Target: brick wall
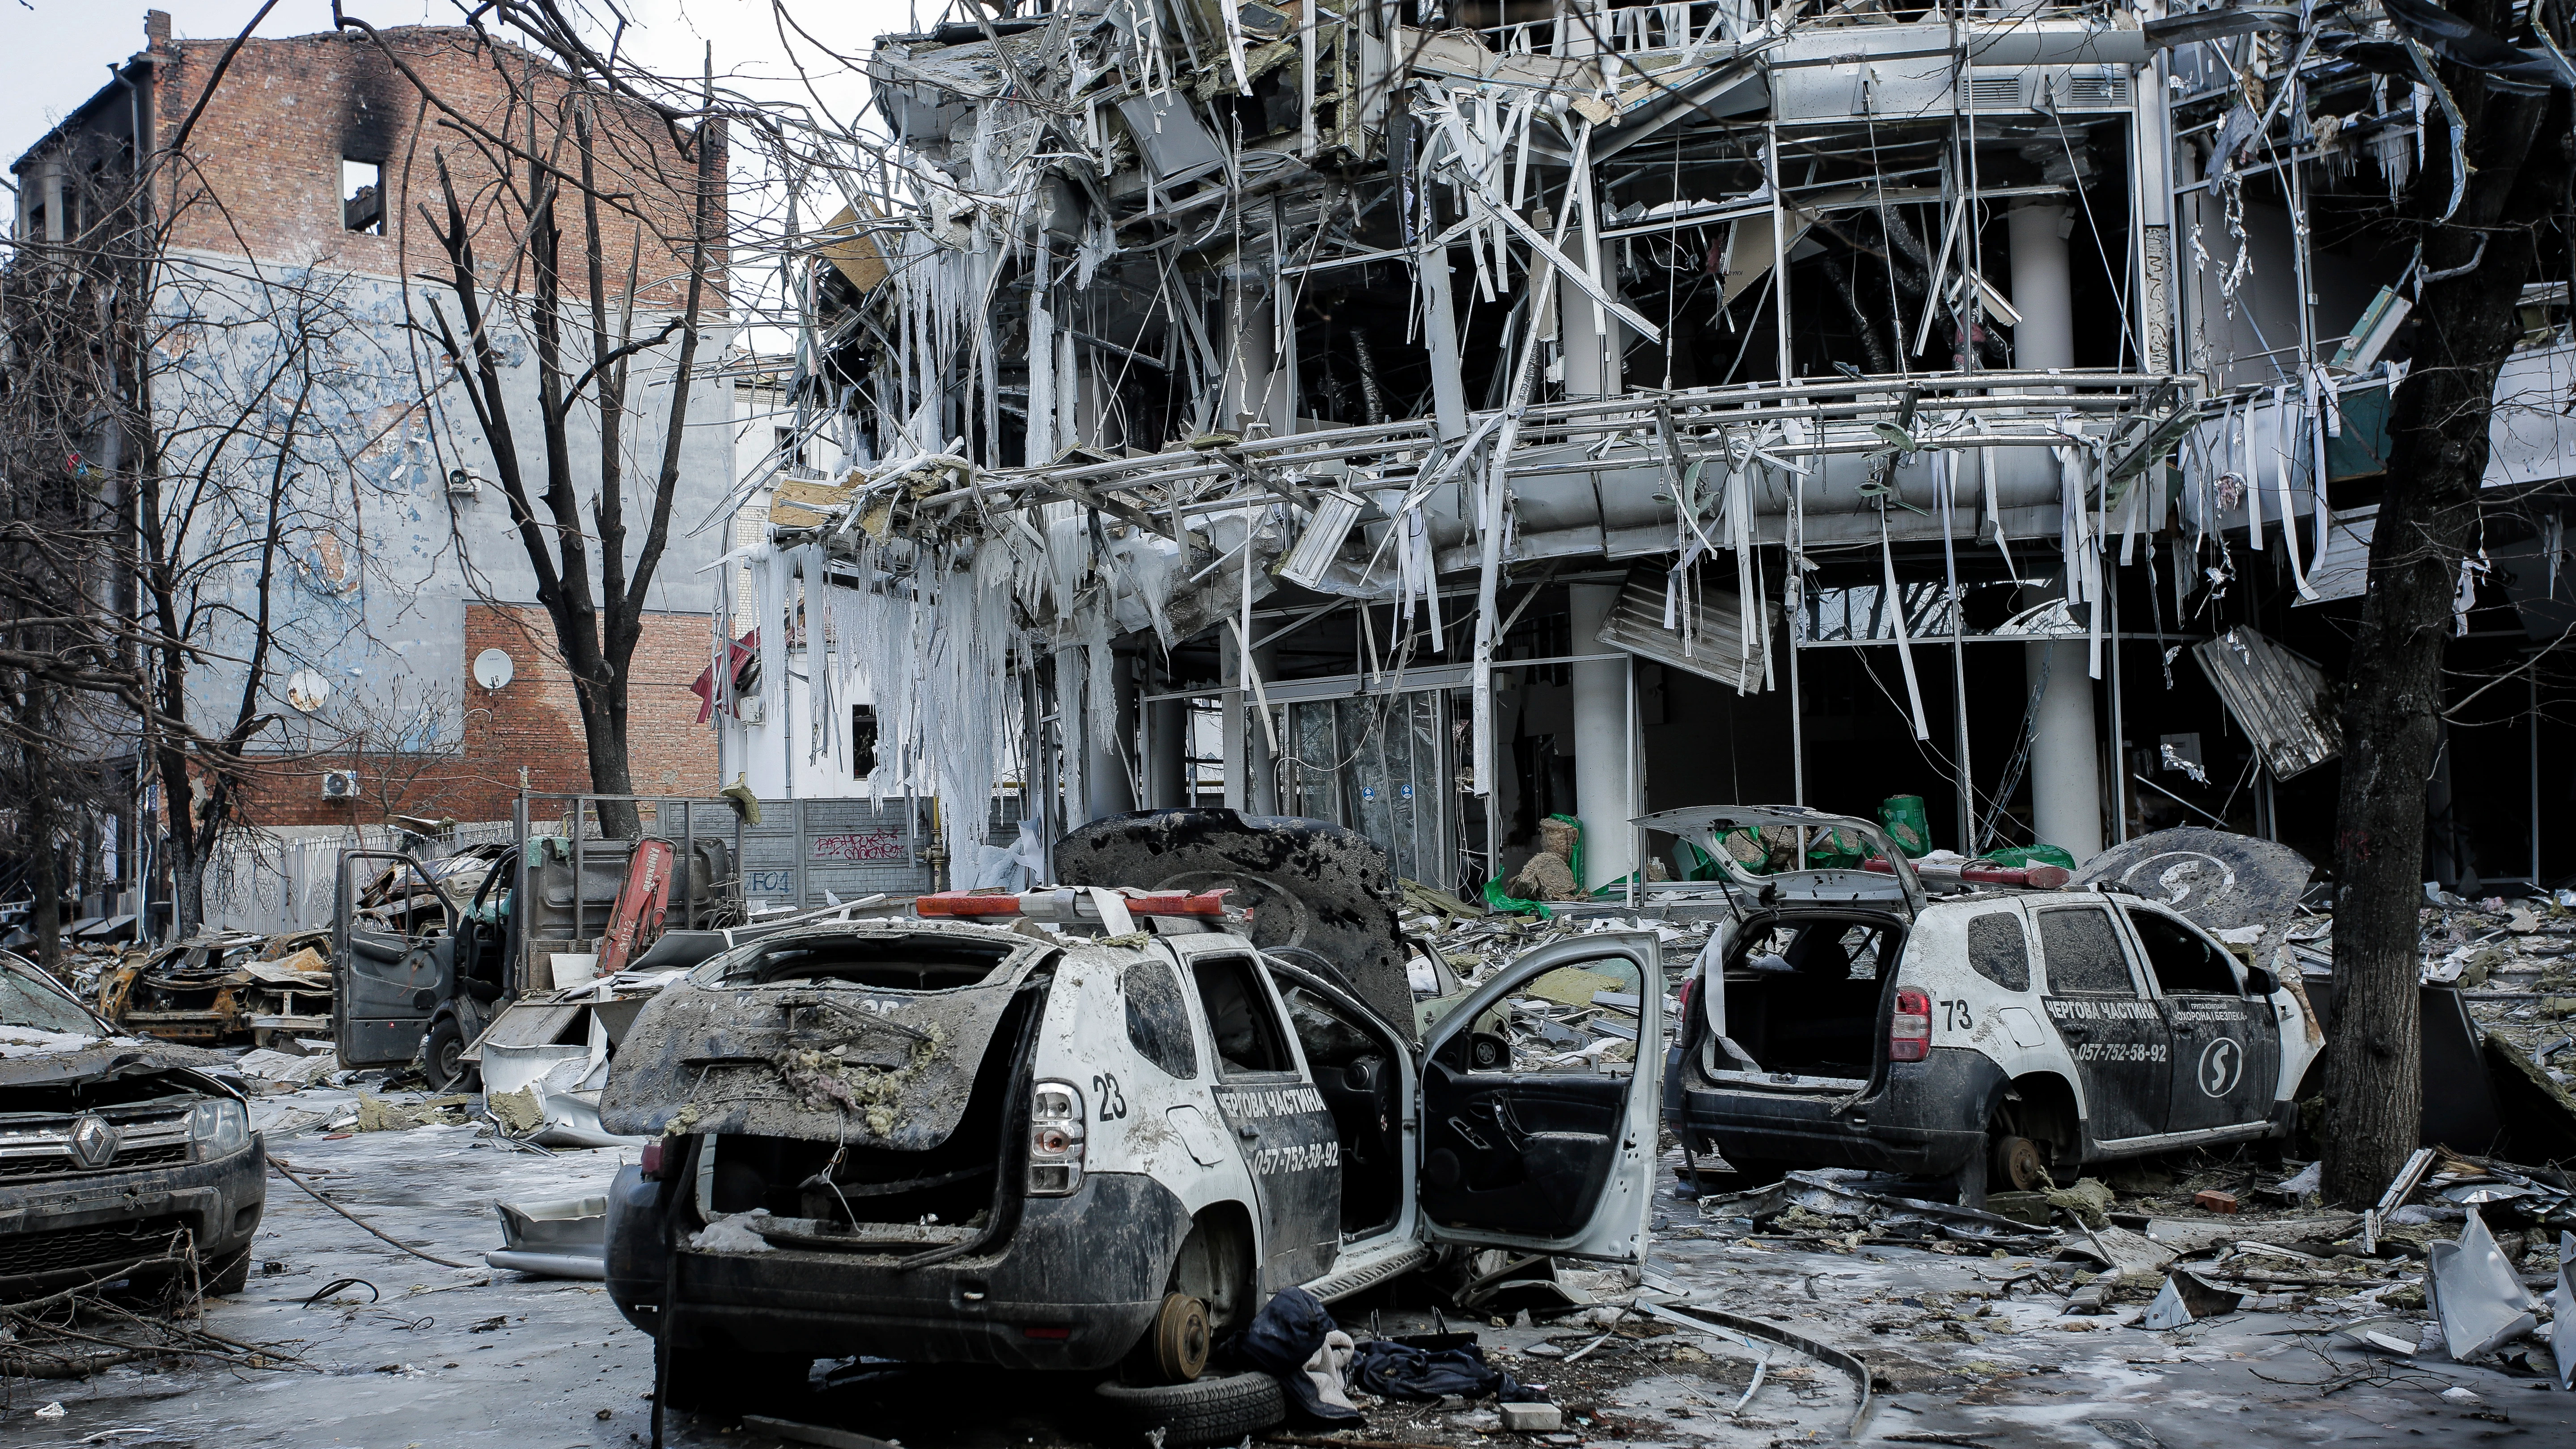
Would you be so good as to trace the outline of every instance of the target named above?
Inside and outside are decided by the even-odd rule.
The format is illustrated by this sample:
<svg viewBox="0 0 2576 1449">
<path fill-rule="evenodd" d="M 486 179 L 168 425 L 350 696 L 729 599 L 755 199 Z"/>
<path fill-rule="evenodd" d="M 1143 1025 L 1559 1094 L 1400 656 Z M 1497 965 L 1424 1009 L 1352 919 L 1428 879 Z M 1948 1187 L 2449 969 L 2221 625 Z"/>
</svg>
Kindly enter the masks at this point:
<svg viewBox="0 0 2576 1449">
<path fill-rule="evenodd" d="M 244 43 L 187 138 L 185 164 L 173 166 L 154 201 L 171 224 L 170 245 L 387 276 L 443 271 L 443 256 L 420 214 L 424 206 L 447 225 L 437 159 L 443 153 L 480 257 L 495 262 L 515 253 L 507 225 L 517 208 L 501 199 L 495 136 L 524 152 L 533 110 L 540 151 L 559 152 L 567 169 L 578 168 L 562 103 L 570 82 L 535 54 L 449 26 L 381 30 L 383 46 L 359 33 L 330 33 Z M 599 109 L 596 182 L 603 194 L 601 233 L 608 291 L 616 295 L 641 234 L 640 276 L 648 282 L 685 270 L 696 159 L 681 156 L 659 117 L 632 103 L 615 102 Z M 193 40 L 155 43 L 158 76 L 153 99 L 160 143 L 171 146 L 231 41 Z M 351 232 L 343 226 L 341 162 L 345 159 L 383 166 L 384 235 Z M 575 200 L 559 216 L 567 294 L 586 300 L 583 216 Z M 647 303 L 678 301 L 676 283 L 642 292 Z M 720 199 L 714 235 L 725 232 Z M 511 183 L 525 191 L 524 169 Z M 508 284 L 526 285 L 523 269 Z"/>
<path fill-rule="evenodd" d="M 376 824 L 398 813 L 470 821 L 507 819 L 525 768 L 527 789 L 573 792 L 590 790 L 588 756 L 572 684 L 552 644 L 552 625 L 538 607 L 467 606 L 462 657 L 469 661 L 495 647 L 513 660 L 513 678 L 498 691 L 460 680 L 465 711 L 462 752 L 432 756 L 328 754 L 275 763 L 260 770 L 246 817 L 262 825 Z M 688 687 L 707 666 L 710 625 L 703 614 L 648 614 L 634 659 L 630 689 L 629 749 L 635 792 L 706 798 L 718 788 L 714 732 L 695 721 L 700 702 Z M 325 801 L 320 778 L 328 770 L 356 770 L 361 795 L 353 801 Z"/>
</svg>

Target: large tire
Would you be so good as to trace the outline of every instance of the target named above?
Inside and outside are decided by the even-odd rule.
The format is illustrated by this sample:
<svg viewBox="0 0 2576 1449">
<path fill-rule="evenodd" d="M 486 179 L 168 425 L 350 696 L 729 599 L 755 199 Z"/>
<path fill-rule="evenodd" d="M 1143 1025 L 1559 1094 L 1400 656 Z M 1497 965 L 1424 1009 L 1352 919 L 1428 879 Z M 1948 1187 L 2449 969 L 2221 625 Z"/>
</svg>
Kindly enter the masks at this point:
<svg viewBox="0 0 2576 1449">
<path fill-rule="evenodd" d="M 1197 1446 L 1229 1445 L 1285 1421 L 1286 1397 L 1275 1379 L 1267 1373 L 1249 1372 L 1175 1385 L 1144 1387 L 1102 1382 L 1095 1390 L 1109 1424 L 1111 1442 L 1133 1443 L 1161 1428 L 1165 1449 L 1193 1449 Z"/>
<path fill-rule="evenodd" d="M 471 1091 L 479 1085 L 479 1071 L 461 1059 L 467 1045 L 460 1023 L 452 1016 L 441 1016 L 433 1024 L 424 1042 L 422 1053 L 423 1069 L 431 1090 L 437 1092 Z"/>
</svg>

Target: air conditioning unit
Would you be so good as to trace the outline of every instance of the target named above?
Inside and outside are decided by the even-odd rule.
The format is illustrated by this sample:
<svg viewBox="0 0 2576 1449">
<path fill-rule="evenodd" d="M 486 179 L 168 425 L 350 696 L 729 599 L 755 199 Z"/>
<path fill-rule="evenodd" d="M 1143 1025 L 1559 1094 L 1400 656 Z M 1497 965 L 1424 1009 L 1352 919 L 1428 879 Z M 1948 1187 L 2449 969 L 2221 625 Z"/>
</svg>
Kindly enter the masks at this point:
<svg viewBox="0 0 2576 1449">
<path fill-rule="evenodd" d="M 2132 80 L 2125 67 L 2105 66 L 2040 66 L 2005 68 L 1977 67 L 1970 72 L 1967 101 L 1979 113 L 2066 112 L 2121 111 L 2129 108 L 2133 93 Z"/>
<path fill-rule="evenodd" d="M 359 777 L 356 771 L 326 771 L 322 777 L 322 797 L 327 800 L 354 800 L 361 794 Z"/>
</svg>

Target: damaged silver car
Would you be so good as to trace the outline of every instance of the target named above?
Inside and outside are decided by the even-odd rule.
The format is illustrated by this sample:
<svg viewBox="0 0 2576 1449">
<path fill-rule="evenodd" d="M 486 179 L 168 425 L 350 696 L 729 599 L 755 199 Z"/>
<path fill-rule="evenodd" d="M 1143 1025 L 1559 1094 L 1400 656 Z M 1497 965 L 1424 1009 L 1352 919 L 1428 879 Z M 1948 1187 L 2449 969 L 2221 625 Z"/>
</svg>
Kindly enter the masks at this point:
<svg viewBox="0 0 2576 1449">
<path fill-rule="evenodd" d="M 265 1155 L 240 1089 L 215 1075 L 226 1060 L 212 1051 L 121 1035 L 33 963 L 0 951 L 0 1301 L 20 1301 L 85 1286 L 140 1289 L 191 1274 L 206 1294 L 237 1293 L 246 1280 L 265 1195 Z"/>
<path fill-rule="evenodd" d="M 1106 1399 L 1195 1443 L 1257 1429 L 1268 1379 L 1202 1380 L 1210 1344 L 1291 1285 L 1333 1301 L 1462 1250 L 1495 1246 L 1617 1263 L 1643 1262 L 1656 1142 L 1656 1073 L 1637 1071 L 1634 1041 L 1515 1059 L 1509 1040 L 1474 1028 L 1499 1013 L 1603 995 L 1637 1004 L 1637 1041 L 1660 1041 L 1664 983 L 1652 933 L 1604 933 L 1542 948 L 1499 970 L 1414 1040 L 1410 1010 L 1390 1015 L 1377 998 L 1409 1006 L 1390 910 L 1383 953 L 1334 943 L 1371 913 L 1321 898 L 1294 853 L 1263 857 L 1282 831 L 1343 851 L 1367 846 L 1334 826 L 1163 811 L 1094 824 L 1058 850 L 1147 872 L 1135 885 L 922 897 L 915 920 L 859 922 L 781 933 L 718 956 L 654 999 L 631 1028 L 601 1101 L 610 1128 L 658 1138 L 611 1189 L 607 1285 L 629 1320 L 664 1341 L 669 1402 L 685 1407 L 794 1389 L 817 1357 L 852 1356 L 1110 1373 Z M 1180 855 L 1076 851 L 1086 835 L 1170 836 L 1176 828 L 1242 843 L 1233 869 Z M 1237 887 L 1267 900 L 1268 924 L 1231 906 Z"/>
</svg>

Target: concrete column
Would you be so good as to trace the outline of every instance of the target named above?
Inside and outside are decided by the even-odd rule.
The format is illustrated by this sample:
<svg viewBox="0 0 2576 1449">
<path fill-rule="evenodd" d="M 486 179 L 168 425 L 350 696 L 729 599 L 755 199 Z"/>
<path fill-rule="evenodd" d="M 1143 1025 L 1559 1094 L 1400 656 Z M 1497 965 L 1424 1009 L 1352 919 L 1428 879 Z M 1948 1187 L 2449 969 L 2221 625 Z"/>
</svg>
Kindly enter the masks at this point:
<svg viewBox="0 0 2576 1449">
<path fill-rule="evenodd" d="M 1633 807 L 1628 704 L 1630 662 L 1624 659 L 1570 665 L 1576 784 L 1576 814 L 1583 823 L 1584 887 L 1588 890 L 1627 875 L 1631 869 Z M 1616 585 L 1576 584 L 1569 586 L 1572 652 L 1578 655 L 1607 651 L 1596 637 L 1615 604 L 1619 590 Z"/>
<path fill-rule="evenodd" d="M 2029 765 L 2035 829 L 2040 840 L 2063 847 L 2081 861 L 2102 850 L 2104 829 L 2093 684 L 2087 673 L 2086 646 L 2071 640 L 2026 645 L 2026 679 L 2035 690 L 2045 670 L 2047 685 L 2036 716 Z M 2015 365 L 2026 370 L 2073 366 L 2073 322 L 2065 229 L 2072 216 L 2065 207 L 2044 204 L 2016 207 L 2008 215 L 2013 303 L 2024 319 L 2015 330 Z M 2064 596 L 2063 564 L 2057 586 L 2031 601 Z"/>
<path fill-rule="evenodd" d="M 1243 687 L 1243 656 L 1221 643 L 1216 649 L 1224 658 L 1222 679 L 1227 689 L 1219 712 L 1218 732 L 1224 736 L 1225 809 L 1247 811 L 1252 809 L 1252 757 L 1243 749 L 1247 737 L 1243 726 L 1252 723 L 1251 692 Z"/>
<path fill-rule="evenodd" d="M 1246 751 L 1249 761 L 1245 810 L 1250 814 L 1275 815 L 1281 812 L 1277 762 L 1256 699 L 1248 691 L 1242 698 Z M 1266 686 L 1276 672 L 1277 649 L 1273 646 L 1253 650 L 1254 667 Z"/>
<path fill-rule="evenodd" d="M 2021 369 L 2067 368 L 2073 365 L 2073 325 L 2066 230 L 2072 215 L 2064 206 L 2041 204 L 2015 207 L 2008 215 L 2013 305 L 2023 320 L 2014 330 L 2014 364 Z"/>
<path fill-rule="evenodd" d="M 2028 765 L 2034 826 L 2038 840 L 2064 848 L 2081 863 L 2103 848 L 2102 798 L 2093 683 L 2086 672 L 2087 646 L 2081 639 L 2026 644 L 2026 676 L 2030 688 L 2038 689 L 2044 668 L 2047 681 L 2034 722 L 2034 734 Z"/>
<path fill-rule="evenodd" d="M 1119 653 L 1113 657 L 1112 671 L 1115 731 L 1104 737 L 1100 732 L 1085 728 L 1086 756 L 1083 773 L 1086 814 L 1092 821 L 1137 809 L 1131 765 L 1132 743 L 1135 732 L 1137 691 L 1133 656 Z"/>
<path fill-rule="evenodd" d="M 1178 808 L 1191 804 L 1188 798 L 1187 740 L 1188 712 L 1186 700 L 1159 700 L 1145 706 L 1148 756 L 1145 781 L 1148 806 L 1159 809 Z"/>
</svg>

